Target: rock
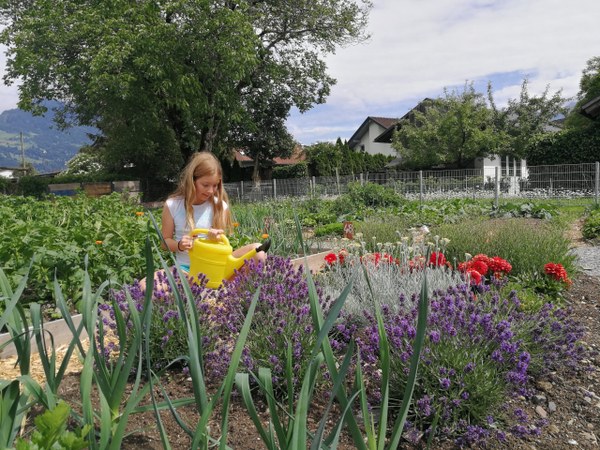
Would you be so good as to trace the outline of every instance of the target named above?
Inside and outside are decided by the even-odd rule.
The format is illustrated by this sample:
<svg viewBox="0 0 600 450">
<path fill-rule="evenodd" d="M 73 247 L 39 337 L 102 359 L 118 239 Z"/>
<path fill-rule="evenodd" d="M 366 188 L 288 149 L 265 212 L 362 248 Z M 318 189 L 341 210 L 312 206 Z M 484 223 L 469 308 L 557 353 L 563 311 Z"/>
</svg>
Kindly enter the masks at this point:
<svg viewBox="0 0 600 450">
<path fill-rule="evenodd" d="M 552 383 L 545 381 L 538 381 L 536 384 L 539 389 L 545 392 L 549 392 L 551 391 L 553 387 Z"/>
<path fill-rule="evenodd" d="M 577 441 L 573 439 L 570 439 L 566 442 L 568 442 L 568 444 L 576 446 L 577 445 L 579 445 Z"/>
<path fill-rule="evenodd" d="M 536 405 L 535 411 L 540 417 L 544 419 L 547 418 L 547 413 L 545 410 L 545 409 L 538 405 L 537 407 Z"/>
<path fill-rule="evenodd" d="M 592 403 L 592 399 L 590 397 L 586 396 L 583 397 L 585 398 L 583 398 L 586 403 L 590 404 Z"/>
<path fill-rule="evenodd" d="M 584 439 L 593 443 L 596 443 L 597 441 L 597 440 L 594 434 L 592 433 L 583 432 L 581 435 Z"/>
<path fill-rule="evenodd" d="M 546 398 L 544 395 L 541 395 L 537 394 L 539 395 L 534 395 L 532 398 L 533 404 L 537 405 L 541 405 L 545 404 L 547 399 Z"/>
<path fill-rule="evenodd" d="M 559 434 L 560 432 L 560 430 L 556 425 L 552 424 L 548 426 L 547 430 L 552 434 Z"/>
<path fill-rule="evenodd" d="M 555 402 L 550 401 L 548 404 L 548 410 L 551 414 L 552 413 L 556 412 L 557 408 Z"/>
</svg>

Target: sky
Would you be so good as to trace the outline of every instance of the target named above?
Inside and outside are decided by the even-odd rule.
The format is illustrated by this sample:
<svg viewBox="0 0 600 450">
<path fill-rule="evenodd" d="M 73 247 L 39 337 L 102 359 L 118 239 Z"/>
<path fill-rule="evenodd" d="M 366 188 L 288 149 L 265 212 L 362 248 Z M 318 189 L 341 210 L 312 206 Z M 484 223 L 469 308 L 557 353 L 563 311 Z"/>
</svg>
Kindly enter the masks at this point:
<svg viewBox="0 0 600 450">
<path fill-rule="evenodd" d="M 304 145 L 350 138 L 368 116 L 401 117 L 425 97 L 435 98 L 443 95 L 444 88 L 461 90 L 466 82 L 473 82 L 476 89 L 485 92 L 488 81 L 492 82 L 496 103 L 501 107 L 511 98 L 518 98 L 524 77 L 529 80 L 530 95 L 540 95 L 548 85 L 551 94 L 561 89 L 563 97 L 574 97 L 577 93 L 582 72 L 590 58 L 600 55 L 600 0 L 374 0 L 367 29 L 371 37 L 367 42 L 338 49 L 336 54 L 325 56 L 329 74 L 338 80 L 325 104 L 317 105 L 303 115 L 294 109 L 287 122 L 288 129 L 297 141 Z M 0 111 L 15 108 L 18 100 L 17 84 L 8 87 L 0 83 Z M 4 48 L 0 47 L 0 77 L 4 75 L 5 61 Z"/>
<path fill-rule="evenodd" d="M 341 49 L 326 58 L 330 75 L 338 80 L 325 104 L 316 106 L 302 115 L 294 110 L 287 121 L 288 129 L 297 141 L 304 145 L 341 138 L 349 139 L 367 117 L 401 117 L 425 97 L 433 98 L 443 96 L 444 88 L 462 90 L 466 82 L 473 82 L 476 89 L 485 93 L 488 80 L 492 83 L 496 104 L 503 107 L 510 98 L 518 98 L 524 78 L 529 80 L 528 88 L 531 95 L 541 95 L 549 85 L 551 94 L 561 89 L 564 97 L 577 96 L 583 69 L 590 58 L 600 55 L 600 0 L 374 0 L 369 21 L 370 40 L 366 43 Z"/>
</svg>

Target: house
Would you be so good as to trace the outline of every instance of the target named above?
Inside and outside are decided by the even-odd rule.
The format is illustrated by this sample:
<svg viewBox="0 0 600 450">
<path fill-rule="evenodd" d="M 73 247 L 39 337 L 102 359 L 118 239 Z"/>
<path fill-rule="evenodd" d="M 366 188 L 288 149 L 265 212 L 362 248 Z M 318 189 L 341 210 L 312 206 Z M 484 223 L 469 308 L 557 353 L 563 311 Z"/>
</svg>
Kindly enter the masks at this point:
<svg viewBox="0 0 600 450">
<path fill-rule="evenodd" d="M 394 132 L 400 128 L 402 123 L 407 120 L 414 123 L 416 111 L 423 112 L 435 101 L 429 98 L 425 98 L 399 119 L 369 116 L 360 126 L 350 139 L 348 143 L 351 149 L 372 154 L 381 153 L 385 155 L 397 156 L 397 152 L 391 145 Z M 527 177 L 526 161 L 508 157 L 492 156 L 476 158 L 473 168 L 483 169 L 485 178 L 495 178 L 495 168 L 499 167 L 501 177 Z M 400 165 L 401 158 L 397 157 L 386 166 L 391 168 Z"/>
<path fill-rule="evenodd" d="M 302 146 L 296 145 L 291 155 L 287 158 L 276 157 L 272 159 L 262 160 L 260 162 L 260 171 L 261 179 L 272 179 L 272 171 L 274 167 L 292 165 L 306 160 L 306 155 Z M 236 165 L 241 174 L 240 179 L 251 179 L 254 166 L 254 160 L 245 154 L 243 150 L 234 150 L 234 168 Z M 233 178 L 237 178 L 234 174 Z"/>
<path fill-rule="evenodd" d="M 18 168 L 0 167 L 0 177 L 5 178 L 11 178 L 9 179 L 17 178 L 26 174 L 28 170 L 29 169 L 23 168 Z"/>
<path fill-rule="evenodd" d="M 372 116 L 367 117 L 348 142 L 349 147 L 355 151 L 359 151 L 374 155 L 375 154 L 383 154 L 387 156 L 397 156 L 396 150 L 392 148 L 391 144 L 394 131 L 399 127 L 400 122 L 407 120 L 414 121 L 414 111 L 424 112 L 426 108 L 433 100 L 426 98 L 409 111 L 403 116 L 399 118 L 376 117 Z"/>
<path fill-rule="evenodd" d="M 581 106 L 580 113 L 585 116 L 593 120 L 600 120 L 600 95 Z"/>
</svg>

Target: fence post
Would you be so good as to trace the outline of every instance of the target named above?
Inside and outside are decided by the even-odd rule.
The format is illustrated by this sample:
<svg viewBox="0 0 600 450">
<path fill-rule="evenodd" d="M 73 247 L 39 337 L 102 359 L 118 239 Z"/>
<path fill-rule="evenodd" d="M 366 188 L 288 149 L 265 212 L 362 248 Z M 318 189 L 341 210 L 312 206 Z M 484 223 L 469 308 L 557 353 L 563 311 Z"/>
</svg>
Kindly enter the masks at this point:
<svg viewBox="0 0 600 450">
<path fill-rule="evenodd" d="M 361 171 L 360 176 L 360 183 L 362 187 L 364 185 L 364 181 L 363 174 Z"/>
<path fill-rule="evenodd" d="M 423 172 L 421 169 L 419 172 L 419 184 L 420 188 L 419 193 L 419 201 L 422 207 L 423 197 Z"/>
<path fill-rule="evenodd" d="M 276 179 L 273 179 L 273 197 L 276 201 L 277 197 L 277 192 L 276 183 Z"/>
<path fill-rule="evenodd" d="M 340 187 L 340 183 L 339 172 L 338 168 L 336 167 L 335 171 L 336 173 L 336 183 L 338 194 L 339 195 L 341 195 Z"/>
<path fill-rule="evenodd" d="M 500 169 L 497 165 L 495 168 L 495 193 L 494 208 L 498 210 L 499 204 L 498 206 L 499 201 L 500 185 L 500 178 L 499 173 Z"/>
<path fill-rule="evenodd" d="M 596 161 L 596 187 L 594 191 L 594 196 L 596 200 L 596 206 L 598 206 L 598 191 L 600 191 L 600 162 Z"/>
<path fill-rule="evenodd" d="M 240 193 L 241 191 L 240 201 L 243 201 L 244 195 L 244 183 L 242 179 L 240 182 Z"/>
<path fill-rule="evenodd" d="M 312 178 L 312 194 L 313 198 L 315 196 L 316 186 L 316 179 L 314 175 Z"/>
</svg>

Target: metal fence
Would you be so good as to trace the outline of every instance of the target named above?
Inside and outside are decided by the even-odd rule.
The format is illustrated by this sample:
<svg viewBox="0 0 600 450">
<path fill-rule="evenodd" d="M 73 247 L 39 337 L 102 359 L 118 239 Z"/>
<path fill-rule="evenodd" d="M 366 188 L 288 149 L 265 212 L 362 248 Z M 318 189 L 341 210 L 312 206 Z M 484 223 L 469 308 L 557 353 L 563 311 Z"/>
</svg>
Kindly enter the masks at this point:
<svg viewBox="0 0 600 450">
<path fill-rule="evenodd" d="M 275 179 L 258 182 L 244 181 L 232 183 L 225 183 L 224 187 L 231 198 L 241 202 L 247 202 L 292 197 L 336 196 L 348 192 L 349 183 L 375 183 L 393 188 L 396 192 L 409 198 L 417 198 L 422 200 L 438 198 L 500 198 L 592 198 L 598 203 L 600 184 L 600 162 L 591 163 L 547 166 L 529 166 L 521 177 L 500 177 L 498 167 L 494 168 L 495 176 L 486 176 L 490 169 L 477 169 L 399 172 L 395 171 L 327 177 L 313 177 L 289 179 Z"/>
</svg>

